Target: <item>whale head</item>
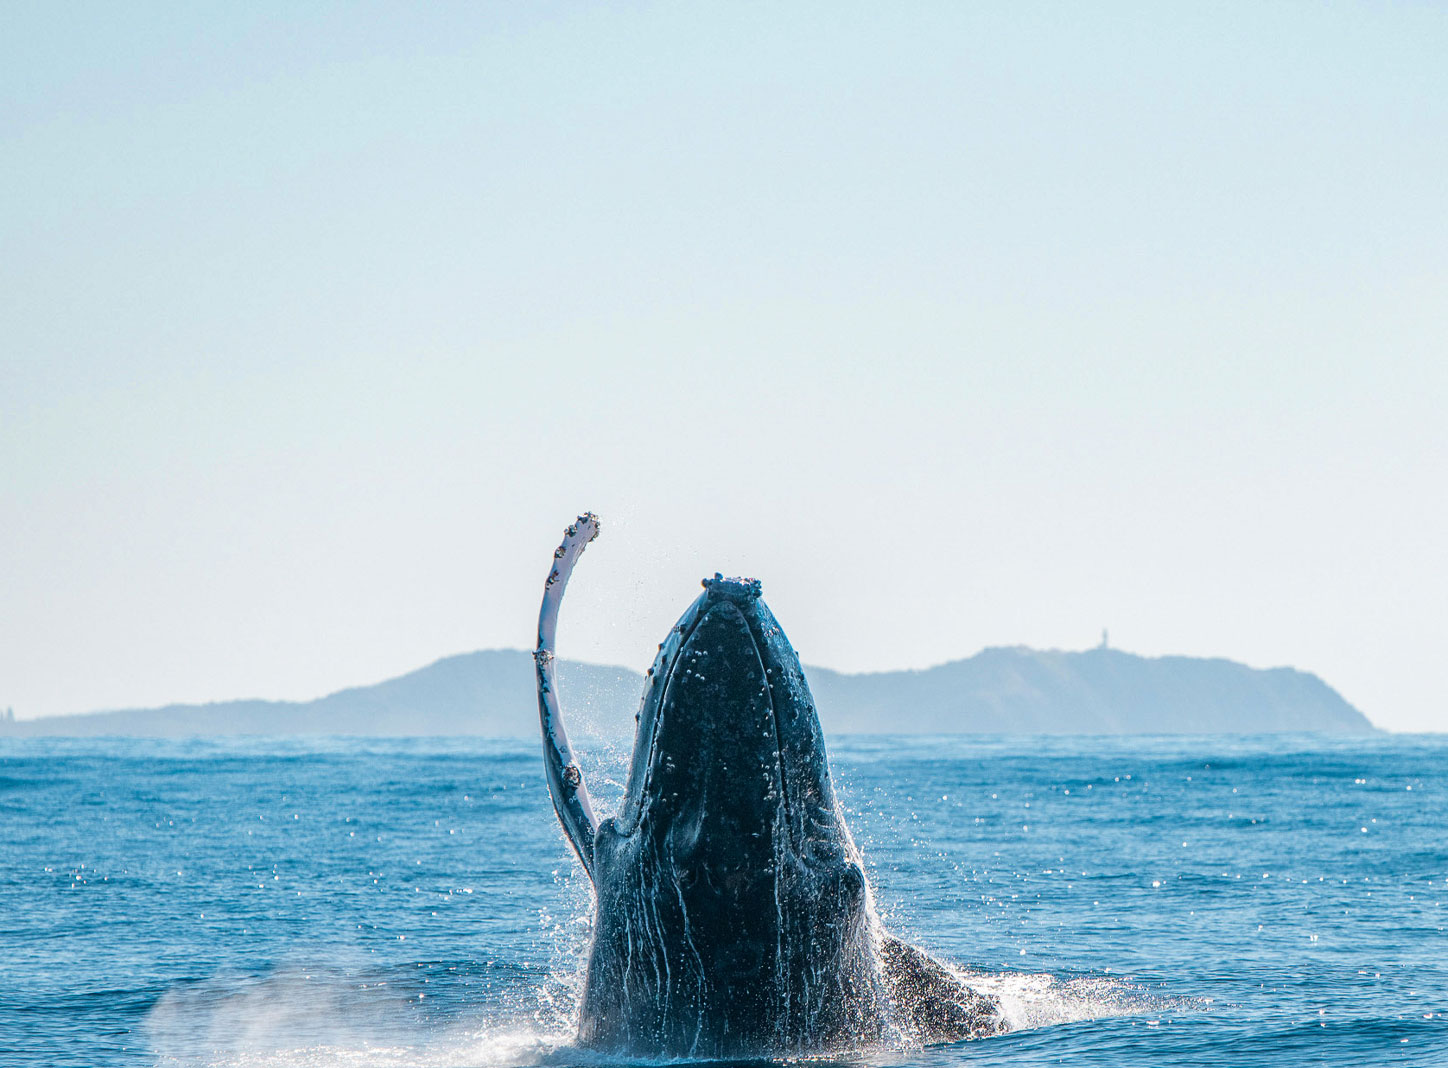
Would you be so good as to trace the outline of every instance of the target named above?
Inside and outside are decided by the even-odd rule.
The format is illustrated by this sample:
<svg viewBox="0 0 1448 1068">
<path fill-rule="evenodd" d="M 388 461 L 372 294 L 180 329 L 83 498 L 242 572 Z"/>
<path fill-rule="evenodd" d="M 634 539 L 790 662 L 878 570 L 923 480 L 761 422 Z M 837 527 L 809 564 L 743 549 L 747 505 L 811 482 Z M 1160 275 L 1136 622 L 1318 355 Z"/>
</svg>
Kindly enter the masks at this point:
<svg viewBox="0 0 1448 1068">
<path fill-rule="evenodd" d="M 620 812 L 597 826 L 592 868 L 598 901 L 594 947 L 586 980 L 584 1040 L 596 1046 L 678 1055 L 719 1056 L 793 1048 L 817 1048 L 830 1034 L 858 1031 L 875 986 L 864 872 L 834 797 L 818 714 L 796 654 L 762 597 L 759 582 L 715 576 L 662 642 L 642 700 L 630 775 Z"/>
</svg>

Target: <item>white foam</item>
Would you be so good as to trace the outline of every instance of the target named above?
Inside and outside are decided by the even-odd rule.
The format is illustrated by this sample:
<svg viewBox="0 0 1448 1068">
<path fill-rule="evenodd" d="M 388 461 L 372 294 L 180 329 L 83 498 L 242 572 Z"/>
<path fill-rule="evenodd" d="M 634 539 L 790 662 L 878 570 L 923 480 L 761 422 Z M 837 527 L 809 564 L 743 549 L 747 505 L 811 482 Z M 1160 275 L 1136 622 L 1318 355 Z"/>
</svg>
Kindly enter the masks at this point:
<svg viewBox="0 0 1448 1068">
<path fill-rule="evenodd" d="M 1168 1008 L 1168 1001 L 1124 980 L 1101 977 L 1080 977 L 1063 980 L 1046 973 L 990 973 L 958 972 L 966 983 L 977 990 L 997 997 L 1010 1030 L 1014 1031 L 1109 1017 L 1156 1013 Z"/>
</svg>

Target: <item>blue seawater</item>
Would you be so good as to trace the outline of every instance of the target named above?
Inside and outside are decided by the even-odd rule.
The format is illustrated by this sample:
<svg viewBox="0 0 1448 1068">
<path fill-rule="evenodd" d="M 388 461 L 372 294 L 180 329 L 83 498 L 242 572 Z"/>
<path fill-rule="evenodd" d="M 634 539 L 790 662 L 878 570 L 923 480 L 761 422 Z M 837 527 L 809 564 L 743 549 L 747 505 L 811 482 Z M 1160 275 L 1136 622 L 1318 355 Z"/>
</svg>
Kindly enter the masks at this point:
<svg viewBox="0 0 1448 1068">
<path fill-rule="evenodd" d="M 579 963 L 587 943 L 589 891 L 554 820 L 535 745 L 474 739 L 166 741 L 33 739 L 0 743 L 0 1065 L 599 1065 L 570 1044 Z M 965 969 L 1001 996 L 1016 1029 L 1001 1037 L 929 1048 L 865 1049 L 842 1063 L 866 1065 L 1448 1065 L 1448 738 L 1388 736 L 1339 740 L 1307 736 L 1246 738 L 844 738 L 831 741 L 834 773 L 887 925 Z M 591 753 L 594 794 L 617 796 L 625 753 Z"/>
</svg>

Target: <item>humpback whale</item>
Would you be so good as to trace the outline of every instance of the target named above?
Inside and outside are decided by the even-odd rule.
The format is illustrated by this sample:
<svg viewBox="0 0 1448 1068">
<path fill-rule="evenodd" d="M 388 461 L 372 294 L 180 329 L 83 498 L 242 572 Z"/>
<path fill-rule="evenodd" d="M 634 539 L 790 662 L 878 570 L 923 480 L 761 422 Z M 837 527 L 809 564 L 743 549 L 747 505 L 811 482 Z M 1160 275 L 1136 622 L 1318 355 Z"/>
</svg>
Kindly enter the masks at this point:
<svg viewBox="0 0 1448 1068">
<path fill-rule="evenodd" d="M 545 585 L 535 658 L 546 776 L 559 821 L 594 886 L 595 916 L 580 1005 L 578 1042 L 599 1051 L 655 1058 L 725 1058 L 819 1053 L 885 1042 L 941 1042 L 993 1034 L 1005 1027 L 996 999 L 973 990 L 926 952 L 886 933 L 874 915 L 862 861 L 835 798 L 820 722 L 798 657 L 763 599 L 759 581 L 713 576 L 668 634 L 647 674 L 627 787 L 618 813 L 599 821 L 562 722 L 553 671 L 558 609 L 573 566 L 600 526 L 591 512 L 567 528 Z"/>
</svg>

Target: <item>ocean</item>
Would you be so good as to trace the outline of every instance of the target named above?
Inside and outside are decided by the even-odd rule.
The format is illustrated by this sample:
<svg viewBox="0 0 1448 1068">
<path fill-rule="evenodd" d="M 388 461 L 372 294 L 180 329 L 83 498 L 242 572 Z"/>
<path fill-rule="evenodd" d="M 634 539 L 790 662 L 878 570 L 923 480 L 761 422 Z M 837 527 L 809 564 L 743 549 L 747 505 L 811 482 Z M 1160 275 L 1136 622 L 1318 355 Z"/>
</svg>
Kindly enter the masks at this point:
<svg viewBox="0 0 1448 1068">
<path fill-rule="evenodd" d="M 577 978 L 588 935 L 589 888 L 555 821 L 535 743 L 478 739 L 272 739 L 245 740 L 19 739 L 0 741 L 0 1065 L 596 1066 L 607 1061 L 571 1045 Z M 848 737 L 830 740 L 834 775 L 886 926 L 971 974 L 1001 997 L 1014 1030 L 999 1037 L 933 1047 L 867 1049 L 831 1060 L 830 1065 L 1233 1065 L 1448 1065 L 1448 737 Z M 587 771 L 600 808 L 620 793 L 626 751 L 590 749 Z"/>
</svg>

